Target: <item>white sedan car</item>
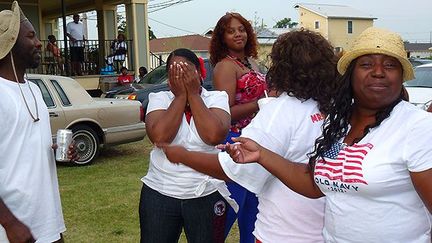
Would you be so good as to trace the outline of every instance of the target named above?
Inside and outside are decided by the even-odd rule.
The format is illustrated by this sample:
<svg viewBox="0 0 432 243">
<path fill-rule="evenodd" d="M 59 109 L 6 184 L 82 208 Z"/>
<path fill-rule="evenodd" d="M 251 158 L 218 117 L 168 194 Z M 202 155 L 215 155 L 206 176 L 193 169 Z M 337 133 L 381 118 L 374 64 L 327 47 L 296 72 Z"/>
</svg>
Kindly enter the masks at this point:
<svg viewBox="0 0 432 243">
<path fill-rule="evenodd" d="M 60 76 L 33 74 L 29 74 L 28 79 L 36 84 L 40 89 L 44 100 L 49 111 L 53 140 L 56 136 L 57 129 L 71 129 L 73 132 L 73 138 L 77 147 L 78 152 L 80 159 L 74 163 L 81 165 L 91 163 L 99 154 L 101 145 L 107 146 L 121 144 L 140 140 L 144 138 L 146 134 L 141 103 L 137 101 L 99 98 L 92 98 L 80 84 L 71 78 Z"/>
<path fill-rule="evenodd" d="M 431 105 L 432 101 L 432 64 L 426 64 L 415 67 L 415 79 L 405 82 L 404 84 L 409 95 L 409 101 L 415 105 L 425 110 Z"/>
</svg>

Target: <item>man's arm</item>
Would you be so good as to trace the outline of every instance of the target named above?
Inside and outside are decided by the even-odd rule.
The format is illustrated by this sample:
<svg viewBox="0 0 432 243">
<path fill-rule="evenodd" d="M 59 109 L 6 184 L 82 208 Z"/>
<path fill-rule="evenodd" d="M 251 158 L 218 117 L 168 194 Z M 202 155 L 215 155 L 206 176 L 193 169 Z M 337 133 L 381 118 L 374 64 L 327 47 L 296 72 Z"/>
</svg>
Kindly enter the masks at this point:
<svg viewBox="0 0 432 243">
<path fill-rule="evenodd" d="M 11 243 L 18 242 L 35 242 L 35 240 L 28 227 L 18 220 L 4 203 L 2 199 L 0 197 L 0 223 L 6 231 L 6 232 L 8 239 Z"/>
<path fill-rule="evenodd" d="M 71 41 L 75 41 L 76 39 L 71 36 L 70 32 L 71 32 L 69 24 L 71 23 L 67 24 L 66 29 L 66 35 Z"/>
</svg>

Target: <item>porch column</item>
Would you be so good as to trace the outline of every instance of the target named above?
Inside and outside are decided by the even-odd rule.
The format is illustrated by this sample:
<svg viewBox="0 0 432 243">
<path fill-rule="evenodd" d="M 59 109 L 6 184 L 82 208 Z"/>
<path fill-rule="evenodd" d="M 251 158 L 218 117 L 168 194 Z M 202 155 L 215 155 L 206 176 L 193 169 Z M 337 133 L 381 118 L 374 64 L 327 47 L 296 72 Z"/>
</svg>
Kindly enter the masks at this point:
<svg viewBox="0 0 432 243">
<path fill-rule="evenodd" d="M 42 31 L 41 29 L 40 39 L 42 40 L 46 40 L 48 35 L 52 35 L 56 36 L 56 39 L 60 39 L 58 37 L 58 27 L 57 29 L 58 21 L 55 20 L 57 19 L 44 19 L 44 17 L 42 21 L 44 25 L 44 27 Z"/>
<path fill-rule="evenodd" d="M 149 47 L 148 24 L 148 15 L 147 10 L 148 0 L 131 0 L 126 2 L 125 6 L 126 8 L 126 14 L 128 33 L 128 39 L 132 39 L 131 57 L 129 57 L 130 62 L 132 62 L 128 65 L 134 67 L 136 74 L 140 66 L 145 66 L 143 67 L 149 68 Z"/>
<path fill-rule="evenodd" d="M 97 18 L 98 37 L 99 43 L 99 58 L 100 68 L 105 66 L 105 56 L 109 54 L 109 43 L 105 40 L 112 40 L 116 38 L 117 32 L 117 26 L 116 5 L 104 5 L 103 0 L 96 0 L 95 3 Z"/>
</svg>

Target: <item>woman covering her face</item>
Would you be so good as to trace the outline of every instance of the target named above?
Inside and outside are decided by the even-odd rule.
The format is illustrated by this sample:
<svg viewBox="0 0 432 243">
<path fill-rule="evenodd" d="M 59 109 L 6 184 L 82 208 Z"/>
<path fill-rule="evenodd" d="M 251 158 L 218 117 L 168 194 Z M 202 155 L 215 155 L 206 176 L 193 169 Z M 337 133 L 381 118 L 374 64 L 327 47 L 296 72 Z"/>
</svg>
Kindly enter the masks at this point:
<svg viewBox="0 0 432 243">
<path fill-rule="evenodd" d="M 142 178 L 143 184 L 139 207 L 141 234 L 141 242 L 177 242 L 182 231 L 184 231 L 189 242 L 224 242 L 224 226 L 226 217 L 227 203 L 229 193 L 224 182 L 198 172 L 187 166 L 180 164 L 172 164 L 161 149 L 154 147 L 150 154 L 150 163 L 147 175 Z M 170 54 L 167 60 L 168 82 L 170 90 L 150 94 L 145 124 L 148 137 L 155 144 L 180 144 L 186 147 L 191 151 L 199 151 L 209 153 L 218 153 L 214 145 L 223 141 L 227 133 L 230 122 L 228 99 L 226 92 L 220 91 L 208 91 L 201 87 L 201 81 L 205 75 L 204 63 L 192 52 L 187 49 L 177 49 Z"/>
</svg>

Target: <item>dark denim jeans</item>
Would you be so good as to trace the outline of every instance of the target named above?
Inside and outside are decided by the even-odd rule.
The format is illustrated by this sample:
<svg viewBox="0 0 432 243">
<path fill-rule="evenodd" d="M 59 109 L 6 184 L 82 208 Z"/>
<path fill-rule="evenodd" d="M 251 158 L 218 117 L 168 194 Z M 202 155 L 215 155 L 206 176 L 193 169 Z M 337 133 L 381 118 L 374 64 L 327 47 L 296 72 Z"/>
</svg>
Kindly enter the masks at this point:
<svg viewBox="0 0 432 243">
<path fill-rule="evenodd" d="M 215 243 L 224 242 L 224 230 L 227 210 L 229 206 L 223 197 L 217 191 L 207 196 L 193 199 L 177 199 L 163 195 L 143 184 L 140 201 L 139 208 L 141 235 L 141 243 L 173 243 L 178 242 L 183 226 L 187 239 L 188 243 Z"/>
</svg>

